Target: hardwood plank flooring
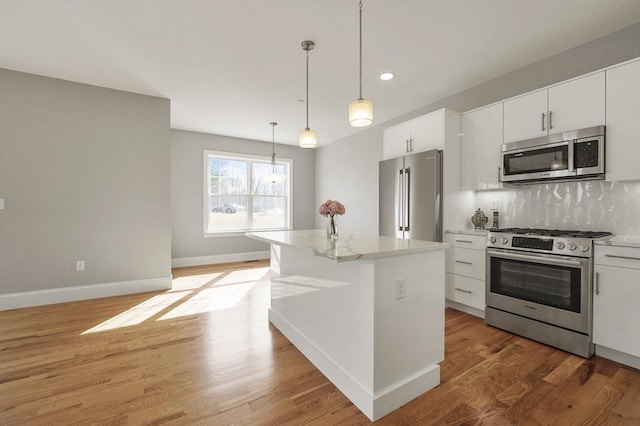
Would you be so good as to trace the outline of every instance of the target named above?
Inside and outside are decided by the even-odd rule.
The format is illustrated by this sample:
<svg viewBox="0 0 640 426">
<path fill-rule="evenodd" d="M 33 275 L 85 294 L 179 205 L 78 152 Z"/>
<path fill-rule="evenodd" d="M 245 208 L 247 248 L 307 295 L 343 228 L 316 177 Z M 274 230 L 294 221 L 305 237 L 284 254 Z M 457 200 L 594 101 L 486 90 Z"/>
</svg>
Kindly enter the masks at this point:
<svg viewBox="0 0 640 426">
<path fill-rule="evenodd" d="M 372 423 L 268 322 L 269 288 L 268 263 L 263 261 L 175 269 L 173 290 L 0 312 L 0 425 L 272 425 L 364 425 Z M 382 425 L 640 425 L 640 371 L 597 357 L 587 360 L 485 325 L 481 319 L 447 308 L 445 358 L 441 366 L 442 384 L 376 422 Z"/>
</svg>

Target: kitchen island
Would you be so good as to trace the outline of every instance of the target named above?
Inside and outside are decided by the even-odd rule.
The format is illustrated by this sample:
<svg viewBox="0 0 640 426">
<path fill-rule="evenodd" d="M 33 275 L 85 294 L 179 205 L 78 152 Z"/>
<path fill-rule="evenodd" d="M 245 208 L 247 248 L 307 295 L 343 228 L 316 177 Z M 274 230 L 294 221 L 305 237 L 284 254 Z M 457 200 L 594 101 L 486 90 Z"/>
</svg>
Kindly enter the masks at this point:
<svg viewBox="0 0 640 426">
<path fill-rule="evenodd" d="M 327 238 L 325 230 L 302 230 L 295 231 L 251 232 L 246 236 L 271 243 L 271 303 L 268 319 L 334 384 L 368 417 L 374 421 L 439 384 L 440 370 L 438 363 L 444 359 L 444 251 L 448 246 L 442 243 L 371 236 L 343 235 L 336 239 Z"/>
</svg>

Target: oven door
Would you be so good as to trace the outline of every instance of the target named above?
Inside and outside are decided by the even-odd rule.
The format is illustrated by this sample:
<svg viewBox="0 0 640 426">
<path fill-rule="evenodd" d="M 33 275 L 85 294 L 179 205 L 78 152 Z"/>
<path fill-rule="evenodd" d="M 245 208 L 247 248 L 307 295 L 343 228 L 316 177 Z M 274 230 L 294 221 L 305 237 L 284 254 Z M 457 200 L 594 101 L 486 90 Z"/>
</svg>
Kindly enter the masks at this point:
<svg viewBox="0 0 640 426">
<path fill-rule="evenodd" d="M 586 334 L 590 334 L 591 326 L 591 316 L 590 312 L 591 300 L 590 281 L 591 263 L 590 259 L 551 255 L 487 249 L 486 286 L 486 304 L 490 307 Z"/>
</svg>

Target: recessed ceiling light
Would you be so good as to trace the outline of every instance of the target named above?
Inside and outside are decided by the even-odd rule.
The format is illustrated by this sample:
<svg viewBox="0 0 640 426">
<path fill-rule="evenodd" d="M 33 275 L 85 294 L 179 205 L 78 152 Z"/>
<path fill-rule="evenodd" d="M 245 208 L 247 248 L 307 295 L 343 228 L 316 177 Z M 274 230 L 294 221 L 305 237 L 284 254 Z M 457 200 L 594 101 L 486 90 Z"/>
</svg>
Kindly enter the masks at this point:
<svg viewBox="0 0 640 426">
<path fill-rule="evenodd" d="M 394 74 L 390 72 L 385 72 L 380 75 L 380 79 L 383 80 L 390 80 L 394 78 Z"/>
</svg>

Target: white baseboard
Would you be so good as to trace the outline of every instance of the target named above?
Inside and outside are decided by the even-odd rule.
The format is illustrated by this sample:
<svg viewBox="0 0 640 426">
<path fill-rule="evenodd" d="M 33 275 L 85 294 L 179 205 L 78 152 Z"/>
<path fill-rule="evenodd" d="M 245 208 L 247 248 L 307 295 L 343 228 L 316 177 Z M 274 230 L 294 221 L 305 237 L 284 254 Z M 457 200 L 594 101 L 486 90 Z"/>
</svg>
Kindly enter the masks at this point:
<svg viewBox="0 0 640 426">
<path fill-rule="evenodd" d="M 445 298 L 445 307 L 450 307 L 457 310 L 479 317 L 485 319 L 485 311 L 471 306 L 465 305 Z"/>
<path fill-rule="evenodd" d="M 330 357 L 303 335 L 300 331 L 281 315 L 269 309 L 269 321 L 317 368 L 364 414 L 372 421 L 376 421 L 397 408 L 440 384 L 440 366 L 436 364 L 425 368 L 406 380 L 394 384 L 378 392 L 374 395 L 366 388 L 356 380 Z"/>
<path fill-rule="evenodd" d="M 69 302 L 83 300 L 138 293 L 171 289 L 172 285 L 172 276 L 167 276 L 158 278 L 88 285 L 14 293 L 0 294 L 0 310 L 5 310 L 22 308 Z"/>
<path fill-rule="evenodd" d="M 270 251 L 261 251 L 257 252 L 251 252 L 230 254 L 205 256 L 181 258 L 176 258 L 172 259 L 171 264 L 172 268 L 195 266 L 235 262 L 259 260 L 264 259 L 269 259 L 270 255 Z"/>
<path fill-rule="evenodd" d="M 640 369 L 640 357 L 625 353 L 606 347 L 596 344 L 595 349 L 595 354 L 598 356 L 632 367 L 636 369 Z"/>
</svg>

